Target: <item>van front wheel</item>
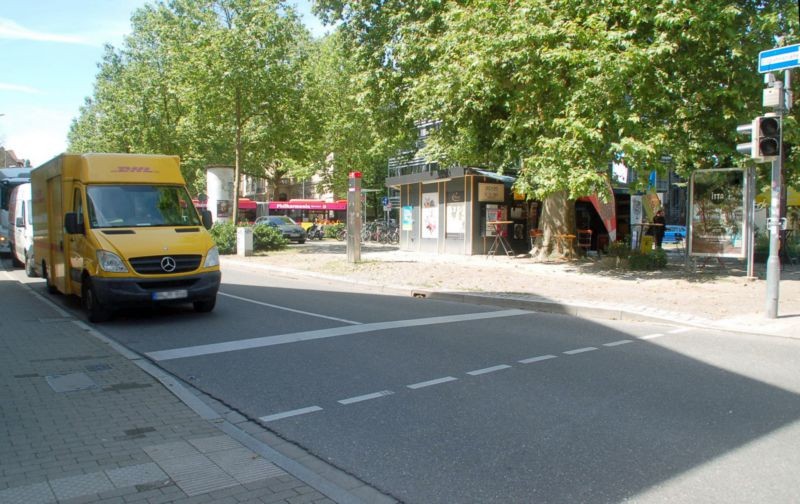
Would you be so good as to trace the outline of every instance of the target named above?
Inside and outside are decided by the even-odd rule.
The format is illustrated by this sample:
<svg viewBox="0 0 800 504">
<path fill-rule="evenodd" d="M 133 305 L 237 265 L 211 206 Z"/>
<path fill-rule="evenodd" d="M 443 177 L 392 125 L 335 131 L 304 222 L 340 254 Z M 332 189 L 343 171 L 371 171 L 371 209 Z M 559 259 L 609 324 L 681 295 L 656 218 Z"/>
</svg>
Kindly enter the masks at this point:
<svg viewBox="0 0 800 504">
<path fill-rule="evenodd" d="M 206 313 L 210 312 L 214 309 L 216 301 L 216 297 L 208 299 L 195 301 L 193 303 L 194 310 L 200 313 Z"/>
<path fill-rule="evenodd" d="M 93 323 L 103 322 L 109 320 L 112 315 L 111 311 L 103 306 L 98 299 L 94 288 L 89 277 L 84 277 L 82 284 L 82 304 L 87 313 L 89 321 Z"/>
</svg>

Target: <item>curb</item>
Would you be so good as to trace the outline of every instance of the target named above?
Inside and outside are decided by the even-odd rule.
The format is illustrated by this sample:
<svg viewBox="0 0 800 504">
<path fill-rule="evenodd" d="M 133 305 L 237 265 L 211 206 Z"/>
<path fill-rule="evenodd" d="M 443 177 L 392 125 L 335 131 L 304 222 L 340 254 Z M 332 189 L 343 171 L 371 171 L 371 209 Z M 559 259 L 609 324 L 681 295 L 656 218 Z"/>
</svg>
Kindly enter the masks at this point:
<svg viewBox="0 0 800 504">
<path fill-rule="evenodd" d="M 665 311 L 646 306 L 627 306 L 573 302 L 564 302 L 515 296 L 502 296 L 419 288 L 411 286 L 389 286 L 369 281 L 355 280 L 340 276 L 309 271 L 223 257 L 221 262 L 242 268 L 253 268 L 288 275 L 301 276 L 335 282 L 368 287 L 375 292 L 454 302 L 520 309 L 589 319 L 594 318 L 635 322 L 651 322 L 713 330 L 719 330 L 736 333 L 790 339 L 799 339 L 795 337 L 766 331 L 757 327 L 738 328 L 729 326 L 730 322 L 725 320 L 717 321 L 683 313 Z"/>
<path fill-rule="evenodd" d="M 212 397 L 184 382 L 152 362 L 146 357 L 113 340 L 34 290 L 29 284 L 19 283 L 37 299 L 83 330 L 90 336 L 98 340 L 158 382 L 169 392 L 204 421 L 209 422 L 221 432 L 234 439 L 247 448 L 285 471 L 290 475 L 338 503 L 345 504 L 362 504 L 366 503 L 389 504 L 397 502 L 394 498 L 329 464 L 302 448 L 289 442 L 279 441 L 279 445 L 292 445 L 292 449 L 285 453 L 276 445 L 258 438 L 259 433 L 278 440 L 273 433 L 254 420 L 246 419 Z M 3 269 L 4 276 L 9 280 L 18 282 Z M 231 420 L 239 417 L 239 421 Z"/>
</svg>

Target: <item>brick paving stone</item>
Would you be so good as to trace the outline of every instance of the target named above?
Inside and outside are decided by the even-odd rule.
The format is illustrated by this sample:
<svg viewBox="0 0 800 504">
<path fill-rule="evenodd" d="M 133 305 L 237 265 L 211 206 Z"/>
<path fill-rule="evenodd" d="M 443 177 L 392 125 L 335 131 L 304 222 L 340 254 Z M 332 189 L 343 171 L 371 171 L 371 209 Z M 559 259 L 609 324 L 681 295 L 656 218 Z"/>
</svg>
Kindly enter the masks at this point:
<svg viewBox="0 0 800 504">
<path fill-rule="evenodd" d="M 313 488 L 268 462 L 223 433 L 216 423 L 202 419 L 157 380 L 87 331 L 84 325 L 58 312 L 33 294 L 29 288 L 9 279 L 0 264 L 0 355 L 0 454 L 0 504 L 49 504 L 58 498 L 61 503 L 130 504 L 134 503 L 231 504 L 239 502 L 282 503 L 334 502 Z M 171 479 L 168 467 L 175 474 L 183 474 L 181 462 L 158 460 L 146 451 L 153 446 L 189 446 L 216 470 L 213 480 L 192 488 L 199 495 L 188 495 Z M 271 446 L 284 441 L 272 439 L 262 427 L 210 398 L 199 396 L 206 403 L 216 407 L 223 419 L 257 439 L 263 439 Z M 96 387 L 79 390 L 57 391 L 70 388 L 72 381 L 56 391 L 48 383 L 48 377 L 79 377 L 78 384 L 92 382 Z"/>
</svg>

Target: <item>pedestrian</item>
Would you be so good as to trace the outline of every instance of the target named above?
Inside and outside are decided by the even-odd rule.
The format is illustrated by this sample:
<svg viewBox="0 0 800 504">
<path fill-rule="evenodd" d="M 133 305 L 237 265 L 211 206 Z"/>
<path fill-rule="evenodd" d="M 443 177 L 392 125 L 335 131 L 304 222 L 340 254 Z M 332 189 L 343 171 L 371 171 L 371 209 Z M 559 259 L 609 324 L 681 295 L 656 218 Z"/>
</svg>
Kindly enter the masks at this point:
<svg viewBox="0 0 800 504">
<path fill-rule="evenodd" d="M 655 240 L 655 245 L 657 249 L 662 249 L 662 243 L 665 231 L 666 220 L 665 218 L 663 209 L 659 209 L 653 218 L 653 233 Z"/>
</svg>

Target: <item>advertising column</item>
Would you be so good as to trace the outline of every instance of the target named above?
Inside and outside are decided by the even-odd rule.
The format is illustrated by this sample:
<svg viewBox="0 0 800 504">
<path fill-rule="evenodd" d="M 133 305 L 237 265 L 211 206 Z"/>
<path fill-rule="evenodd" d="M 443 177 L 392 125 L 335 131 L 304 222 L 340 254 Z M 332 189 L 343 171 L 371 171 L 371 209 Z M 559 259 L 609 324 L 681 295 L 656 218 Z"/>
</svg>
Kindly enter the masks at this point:
<svg viewBox="0 0 800 504">
<path fill-rule="evenodd" d="M 214 222 L 227 222 L 231 220 L 233 209 L 233 190 L 234 168 L 227 166 L 215 166 L 207 168 L 207 187 L 208 197 L 207 208 L 211 213 Z"/>
</svg>

